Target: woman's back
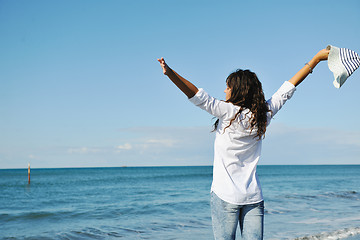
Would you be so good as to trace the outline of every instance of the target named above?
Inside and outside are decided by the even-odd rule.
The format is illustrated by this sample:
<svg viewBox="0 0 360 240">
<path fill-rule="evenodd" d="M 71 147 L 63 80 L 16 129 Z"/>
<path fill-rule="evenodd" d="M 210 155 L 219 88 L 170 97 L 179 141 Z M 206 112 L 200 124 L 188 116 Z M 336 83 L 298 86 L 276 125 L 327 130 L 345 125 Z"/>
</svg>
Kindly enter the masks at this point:
<svg viewBox="0 0 360 240">
<path fill-rule="evenodd" d="M 256 203 L 263 200 L 261 188 L 256 172 L 256 167 L 261 154 L 262 139 L 257 137 L 257 128 L 251 129 L 251 122 L 253 114 L 248 109 L 244 109 L 238 114 L 240 107 L 228 102 L 222 101 L 209 96 L 203 89 L 201 89 L 189 100 L 194 104 L 219 119 L 217 126 L 214 148 L 214 161 L 212 191 L 222 199 L 230 203 L 240 205 Z M 271 119 L 294 93 L 295 87 L 290 82 L 285 82 L 279 89 L 267 102 L 268 109 L 267 122 L 269 125 Z"/>
</svg>

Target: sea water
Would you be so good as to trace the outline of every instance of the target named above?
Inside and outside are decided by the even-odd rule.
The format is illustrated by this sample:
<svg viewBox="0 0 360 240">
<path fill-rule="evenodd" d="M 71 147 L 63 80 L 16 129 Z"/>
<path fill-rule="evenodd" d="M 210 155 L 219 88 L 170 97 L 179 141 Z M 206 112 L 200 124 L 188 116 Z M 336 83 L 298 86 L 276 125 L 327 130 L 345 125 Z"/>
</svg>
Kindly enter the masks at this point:
<svg viewBox="0 0 360 240">
<path fill-rule="evenodd" d="M 199 167 L 141 167 L 107 168 L 45 169 L 31 169 L 31 184 L 27 183 L 27 169 L 0 170 L 0 239 L 193 239 L 197 240 L 213 239 L 212 234 L 210 210 L 210 189 L 212 174 L 212 166 L 203 166 Z M 334 166 L 257 166 L 265 200 L 265 239 L 359 239 L 360 233 L 360 165 L 338 165 Z"/>
</svg>

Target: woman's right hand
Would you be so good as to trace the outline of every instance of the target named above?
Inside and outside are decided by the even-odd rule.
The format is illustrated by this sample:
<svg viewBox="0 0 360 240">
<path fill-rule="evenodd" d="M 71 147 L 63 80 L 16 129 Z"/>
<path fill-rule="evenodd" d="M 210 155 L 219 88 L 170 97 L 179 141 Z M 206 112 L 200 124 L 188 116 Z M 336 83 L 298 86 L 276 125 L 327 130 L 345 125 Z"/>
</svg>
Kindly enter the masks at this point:
<svg viewBox="0 0 360 240">
<path fill-rule="evenodd" d="M 163 72 L 166 76 L 167 74 L 168 76 L 169 71 L 169 67 L 168 66 L 165 62 L 164 58 L 159 58 L 161 59 L 157 59 L 160 64 L 161 68 L 162 66 Z"/>
</svg>

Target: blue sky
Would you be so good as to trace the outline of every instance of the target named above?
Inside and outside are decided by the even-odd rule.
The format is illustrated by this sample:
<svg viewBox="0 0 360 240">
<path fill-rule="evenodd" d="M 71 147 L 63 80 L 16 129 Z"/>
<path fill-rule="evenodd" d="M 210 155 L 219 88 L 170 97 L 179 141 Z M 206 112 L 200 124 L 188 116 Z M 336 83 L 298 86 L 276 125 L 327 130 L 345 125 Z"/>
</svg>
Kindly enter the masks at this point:
<svg viewBox="0 0 360 240">
<path fill-rule="evenodd" d="M 263 84 L 265 94 L 268 99 L 283 82 L 290 78 L 321 49 L 330 44 L 351 49 L 360 53 L 360 1 L 141 1 L 24 1 L 0 0 L 0 168 L 25 168 L 29 161 L 33 167 L 83 167 L 189 165 L 212 165 L 214 135 L 210 133 L 213 117 L 192 105 L 186 98 L 163 74 L 156 59 L 163 56 L 172 68 L 215 97 L 223 99 L 226 75 L 238 68 L 248 68 L 257 73 Z M 261 164 L 360 164 L 360 133 L 358 103 L 360 84 L 360 70 L 356 71 L 339 90 L 332 86 L 333 76 L 325 63 L 321 63 L 299 87 L 293 98 L 289 101 L 270 126 L 264 143 Z"/>
</svg>

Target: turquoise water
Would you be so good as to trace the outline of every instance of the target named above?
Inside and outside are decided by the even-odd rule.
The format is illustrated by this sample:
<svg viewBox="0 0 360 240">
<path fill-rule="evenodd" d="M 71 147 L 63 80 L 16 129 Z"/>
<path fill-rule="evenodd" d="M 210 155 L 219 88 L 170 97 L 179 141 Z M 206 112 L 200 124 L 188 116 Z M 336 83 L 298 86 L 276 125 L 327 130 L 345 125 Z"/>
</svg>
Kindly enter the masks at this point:
<svg viewBox="0 0 360 240">
<path fill-rule="evenodd" d="M 27 169 L 9 170 L 0 170 L 0 239 L 197 239 L 212 239 L 209 193 L 212 175 L 212 167 L 149 167 L 62 169 L 32 169 L 31 184 L 27 184 Z M 344 166 L 259 166 L 258 171 L 265 198 L 265 239 L 346 239 L 350 237 L 358 239 L 360 232 L 360 165 Z"/>
</svg>

